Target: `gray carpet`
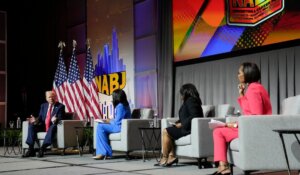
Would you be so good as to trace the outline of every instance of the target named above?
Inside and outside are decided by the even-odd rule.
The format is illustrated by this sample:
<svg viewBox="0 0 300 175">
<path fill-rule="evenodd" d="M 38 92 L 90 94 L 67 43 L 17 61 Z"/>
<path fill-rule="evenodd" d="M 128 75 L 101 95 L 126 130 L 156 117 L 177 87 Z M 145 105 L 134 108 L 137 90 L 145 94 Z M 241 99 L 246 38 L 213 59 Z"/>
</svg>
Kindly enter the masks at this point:
<svg viewBox="0 0 300 175">
<path fill-rule="evenodd" d="M 134 158 L 130 160 L 126 160 L 122 153 L 114 153 L 114 157 L 112 159 L 104 160 L 92 160 L 92 154 L 84 154 L 80 157 L 76 152 L 70 152 L 62 157 L 60 154 L 55 154 L 48 152 L 46 154 L 43 158 L 22 158 L 21 154 L 15 155 L 14 154 L 3 156 L 4 151 L 2 147 L 0 147 L 0 175 L 4 174 L 11 175 L 61 175 L 95 175 L 99 174 L 118 175 L 184 175 L 205 175 L 213 173 L 217 169 L 215 168 L 198 169 L 197 163 L 195 159 L 181 158 L 179 160 L 179 164 L 168 168 L 152 166 L 156 163 L 155 158 L 148 159 L 144 162 L 141 157 L 140 154 L 136 153 Z M 256 172 L 252 174 L 267 175 L 280 175 L 287 174 L 287 171 L 281 171 L 279 172 Z M 243 174 L 242 171 L 235 167 L 234 172 L 235 175 L 239 175 Z M 298 174 L 297 172 L 293 172 L 293 175 Z"/>
</svg>

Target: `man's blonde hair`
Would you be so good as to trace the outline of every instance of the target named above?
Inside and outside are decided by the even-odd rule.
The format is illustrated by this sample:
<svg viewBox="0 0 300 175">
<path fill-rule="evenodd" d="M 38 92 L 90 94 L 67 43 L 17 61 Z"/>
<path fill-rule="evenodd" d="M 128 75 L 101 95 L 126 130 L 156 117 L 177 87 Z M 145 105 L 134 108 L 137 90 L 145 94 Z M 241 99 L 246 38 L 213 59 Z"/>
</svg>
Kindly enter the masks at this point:
<svg viewBox="0 0 300 175">
<path fill-rule="evenodd" d="M 56 96 L 56 93 L 53 91 L 46 91 L 45 93 L 46 97 L 49 93 L 49 95 L 53 95 Z"/>
</svg>

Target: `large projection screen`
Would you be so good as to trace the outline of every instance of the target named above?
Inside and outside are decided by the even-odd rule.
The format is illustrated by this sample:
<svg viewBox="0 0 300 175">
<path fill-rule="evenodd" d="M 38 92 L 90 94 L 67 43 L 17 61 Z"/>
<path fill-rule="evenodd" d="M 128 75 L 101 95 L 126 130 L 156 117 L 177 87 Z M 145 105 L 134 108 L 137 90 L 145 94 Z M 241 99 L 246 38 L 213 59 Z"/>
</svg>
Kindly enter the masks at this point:
<svg viewBox="0 0 300 175">
<path fill-rule="evenodd" d="M 250 2 L 252 1 L 229 0 L 173 0 L 173 18 L 174 62 L 179 62 L 194 59 L 211 59 L 221 55 L 222 57 L 225 54 L 229 55 L 235 52 L 241 54 L 252 52 L 256 52 L 257 50 L 261 50 L 267 46 L 277 45 L 281 44 L 280 47 L 284 47 L 289 46 L 289 43 L 296 43 L 300 38 L 300 5 L 299 0 L 253 0 L 253 4 L 244 5 L 250 6 L 253 5 L 253 7 L 242 7 L 238 8 L 245 12 L 243 15 L 248 15 L 245 9 L 249 12 L 257 12 L 254 10 L 265 8 L 267 12 L 270 12 L 265 4 L 276 2 L 281 2 L 285 4 L 282 10 L 255 26 L 228 25 L 227 16 L 231 15 L 227 11 L 229 7 L 229 1 L 242 6 L 242 2 Z"/>
</svg>

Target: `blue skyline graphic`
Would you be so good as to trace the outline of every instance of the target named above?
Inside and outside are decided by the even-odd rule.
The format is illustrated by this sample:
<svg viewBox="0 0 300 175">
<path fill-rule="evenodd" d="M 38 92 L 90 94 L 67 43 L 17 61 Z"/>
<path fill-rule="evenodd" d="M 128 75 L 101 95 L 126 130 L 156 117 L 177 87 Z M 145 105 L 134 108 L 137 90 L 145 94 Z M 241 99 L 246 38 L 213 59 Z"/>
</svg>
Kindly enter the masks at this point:
<svg viewBox="0 0 300 175">
<path fill-rule="evenodd" d="M 119 50 L 117 34 L 115 27 L 112 32 L 112 49 L 110 50 L 109 44 L 104 44 L 103 49 L 103 53 L 99 52 L 97 55 L 97 63 L 95 66 L 95 75 L 98 76 L 99 76 L 116 72 L 126 71 L 126 65 L 124 65 L 123 60 L 123 58 L 119 58 Z"/>
</svg>

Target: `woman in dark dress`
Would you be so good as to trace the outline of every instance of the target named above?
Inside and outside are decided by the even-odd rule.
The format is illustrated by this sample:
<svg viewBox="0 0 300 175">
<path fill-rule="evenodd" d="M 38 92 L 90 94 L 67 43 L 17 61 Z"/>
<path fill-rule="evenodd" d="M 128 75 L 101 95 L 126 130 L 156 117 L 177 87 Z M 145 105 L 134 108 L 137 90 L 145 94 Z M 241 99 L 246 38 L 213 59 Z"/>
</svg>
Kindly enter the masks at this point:
<svg viewBox="0 0 300 175">
<path fill-rule="evenodd" d="M 183 103 L 179 111 L 179 120 L 175 122 L 175 125 L 171 127 L 166 128 L 163 130 L 162 141 L 162 157 L 160 161 L 157 165 L 164 166 L 170 166 L 175 163 L 177 164 L 178 163 L 178 159 L 175 154 L 174 140 L 176 140 L 191 133 L 191 122 L 193 118 L 198 117 L 203 117 L 203 111 L 201 106 L 202 104 L 199 94 L 196 88 L 193 84 L 185 84 L 181 87 L 180 92 Z"/>
</svg>

